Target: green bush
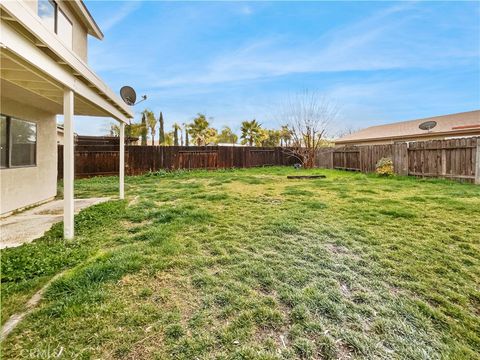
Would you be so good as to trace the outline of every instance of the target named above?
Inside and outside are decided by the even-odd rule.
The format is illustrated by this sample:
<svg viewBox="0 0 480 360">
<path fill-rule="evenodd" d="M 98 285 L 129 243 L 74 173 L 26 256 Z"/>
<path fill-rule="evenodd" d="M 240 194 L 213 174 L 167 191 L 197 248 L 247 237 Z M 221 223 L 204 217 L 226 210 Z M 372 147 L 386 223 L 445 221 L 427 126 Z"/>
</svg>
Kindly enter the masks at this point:
<svg viewBox="0 0 480 360">
<path fill-rule="evenodd" d="M 394 169 L 393 162 L 391 158 L 382 158 L 377 162 L 376 167 L 376 172 L 378 175 L 385 176 L 390 176 L 394 174 Z"/>
</svg>

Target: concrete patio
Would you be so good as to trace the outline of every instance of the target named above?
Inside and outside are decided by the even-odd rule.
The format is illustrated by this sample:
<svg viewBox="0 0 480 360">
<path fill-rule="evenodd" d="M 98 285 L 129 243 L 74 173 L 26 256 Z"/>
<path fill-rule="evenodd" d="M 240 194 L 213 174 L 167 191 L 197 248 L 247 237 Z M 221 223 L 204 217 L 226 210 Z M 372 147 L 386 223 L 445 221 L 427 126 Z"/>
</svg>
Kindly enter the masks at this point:
<svg viewBox="0 0 480 360">
<path fill-rule="evenodd" d="M 0 249 L 19 246 L 25 243 L 31 242 L 40 237 L 53 226 L 52 225 L 63 220 L 63 200 L 56 200 L 46 203 L 20 213 L 9 216 L 0 220 L 1 237 L 0 242 Z M 109 197 L 103 198 L 74 199 L 75 214 L 86 208 L 109 200 Z"/>
</svg>

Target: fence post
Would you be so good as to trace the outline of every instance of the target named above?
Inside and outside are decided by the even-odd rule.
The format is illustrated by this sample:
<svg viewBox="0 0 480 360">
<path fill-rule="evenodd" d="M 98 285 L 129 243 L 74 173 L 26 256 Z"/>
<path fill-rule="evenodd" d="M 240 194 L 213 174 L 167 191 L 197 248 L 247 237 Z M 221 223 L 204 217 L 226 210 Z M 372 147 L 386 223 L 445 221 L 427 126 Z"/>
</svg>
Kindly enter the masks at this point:
<svg viewBox="0 0 480 360">
<path fill-rule="evenodd" d="M 441 153 L 441 174 L 444 178 L 447 173 L 446 155 L 446 149 L 444 148 L 442 148 Z M 443 144 L 442 144 L 443 146 L 445 145 Z"/>
<path fill-rule="evenodd" d="M 393 160 L 395 174 L 399 175 L 404 176 L 408 175 L 408 150 L 407 143 L 393 143 L 393 154 L 392 162 Z"/>
<path fill-rule="evenodd" d="M 476 156 L 475 175 L 475 184 L 480 185 L 480 137 L 476 139 L 477 144 L 476 145 Z"/>
</svg>

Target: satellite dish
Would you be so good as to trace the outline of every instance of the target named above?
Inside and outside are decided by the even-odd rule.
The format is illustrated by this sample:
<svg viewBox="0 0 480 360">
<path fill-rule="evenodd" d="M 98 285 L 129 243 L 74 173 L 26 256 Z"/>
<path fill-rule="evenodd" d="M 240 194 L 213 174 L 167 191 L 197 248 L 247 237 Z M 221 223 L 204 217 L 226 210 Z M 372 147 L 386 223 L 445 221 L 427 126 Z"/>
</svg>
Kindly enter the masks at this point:
<svg viewBox="0 0 480 360">
<path fill-rule="evenodd" d="M 420 129 L 423 130 L 429 131 L 434 128 L 437 124 L 437 122 L 435 121 L 428 121 L 421 123 L 419 126 Z"/>
<path fill-rule="evenodd" d="M 137 104 L 147 99 L 147 96 L 145 95 L 142 96 L 142 100 L 138 102 L 136 102 L 136 93 L 134 89 L 132 87 L 128 86 L 123 86 L 120 90 L 120 94 L 123 100 L 127 105 L 132 106 Z"/>
</svg>

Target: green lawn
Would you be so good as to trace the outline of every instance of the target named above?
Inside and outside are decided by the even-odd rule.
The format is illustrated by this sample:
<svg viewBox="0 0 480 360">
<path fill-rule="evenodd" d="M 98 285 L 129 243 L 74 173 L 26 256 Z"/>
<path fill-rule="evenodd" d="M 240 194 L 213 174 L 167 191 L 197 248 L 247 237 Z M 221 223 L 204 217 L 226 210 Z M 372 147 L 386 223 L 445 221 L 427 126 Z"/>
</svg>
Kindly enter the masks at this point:
<svg viewBox="0 0 480 360">
<path fill-rule="evenodd" d="M 301 171 L 325 174 L 327 179 L 305 180 L 286 180 L 286 174 L 297 173 L 294 169 L 274 167 L 243 170 L 161 173 L 127 178 L 127 200 L 100 204 L 81 213 L 77 218 L 77 235 L 74 242 L 61 241 L 61 223 L 35 243 L 2 251 L 2 323 L 13 313 L 21 311 L 29 297 L 55 274 L 65 271 L 48 289 L 37 310 L 27 317 L 3 344 L 3 358 L 22 358 L 34 354 L 60 354 L 60 358 L 131 359 L 344 359 L 475 359 L 480 352 L 480 186 L 445 181 L 404 178 L 379 178 L 373 175 L 323 170 Z M 116 195 L 118 178 L 110 177 L 76 181 L 76 192 L 79 197 Z"/>
</svg>

